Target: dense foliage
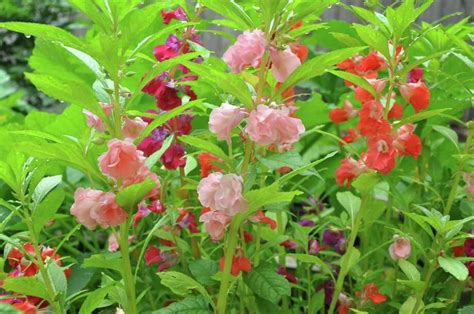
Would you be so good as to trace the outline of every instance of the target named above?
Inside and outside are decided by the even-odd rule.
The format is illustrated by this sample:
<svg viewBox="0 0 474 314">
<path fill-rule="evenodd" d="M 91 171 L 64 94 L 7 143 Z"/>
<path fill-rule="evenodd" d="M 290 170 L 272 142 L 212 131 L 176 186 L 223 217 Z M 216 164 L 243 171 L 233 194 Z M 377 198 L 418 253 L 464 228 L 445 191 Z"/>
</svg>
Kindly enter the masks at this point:
<svg viewBox="0 0 474 314">
<path fill-rule="evenodd" d="M 91 21 L 91 27 L 82 38 L 49 23 L 0 22 L 2 28 L 36 38 L 26 78 L 43 94 L 69 105 L 61 114 L 33 111 L 24 116 L 8 113 L 0 123 L 0 240 L 3 256 L 0 260 L 0 312 L 35 313 L 46 309 L 58 313 L 369 313 L 471 313 L 474 266 L 474 194 L 473 121 L 462 121 L 463 112 L 472 106 L 474 56 L 469 42 L 473 27 L 467 18 L 451 26 L 416 22 L 433 1 L 406 0 L 388 8 L 347 6 L 335 0 L 253 0 L 239 1 L 201 0 L 195 2 L 172 0 L 143 3 L 137 0 L 103 1 L 68 0 L 71 5 Z M 206 31 L 233 40 L 221 59 L 206 49 L 200 37 Z M 321 14 L 331 5 L 342 5 L 360 18 L 360 22 L 320 21 Z M 220 18 L 203 20 L 205 10 L 214 11 Z M 220 31 L 220 26 L 238 31 L 237 37 Z"/>
</svg>

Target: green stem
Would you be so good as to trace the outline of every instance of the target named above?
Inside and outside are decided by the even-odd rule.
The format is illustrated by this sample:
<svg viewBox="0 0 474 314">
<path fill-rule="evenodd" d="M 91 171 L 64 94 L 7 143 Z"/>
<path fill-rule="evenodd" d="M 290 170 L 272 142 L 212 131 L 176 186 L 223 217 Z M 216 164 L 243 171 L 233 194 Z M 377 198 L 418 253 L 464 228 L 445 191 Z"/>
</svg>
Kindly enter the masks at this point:
<svg viewBox="0 0 474 314">
<path fill-rule="evenodd" d="M 462 158 L 459 164 L 459 167 L 455 176 L 446 205 L 444 212 L 444 215 L 449 215 L 450 212 L 455 199 L 460 179 L 461 179 L 462 171 L 464 168 L 466 158 L 462 157 Z M 463 155 L 467 155 L 469 153 L 473 135 L 474 131 L 474 129 L 471 124 L 469 124 L 468 129 L 468 137 L 467 137 L 463 151 Z"/>
<path fill-rule="evenodd" d="M 225 262 L 221 280 L 217 304 L 217 314 L 225 314 L 226 312 L 227 299 L 230 280 L 231 278 L 231 267 L 234 254 L 238 239 L 238 226 L 235 225 L 235 216 L 234 220 L 231 226 L 227 243 L 227 248 L 225 251 Z"/>
<path fill-rule="evenodd" d="M 358 232 L 360 226 L 362 221 L 363 212 L 367 204 L 368 199 L 371 195 L 363 195 L 360 208 L 355 218 L 354 225 L 351 232 L 346 252 L 342 259 L 341 268 L 337 279 L 335 289 L 331 303 L 328 313 L 332 314 L 334 312 L 339 295 L 341 293 L 345 278 L 349 270 L 348 270 L 350 258 L 354 249 L 354 245 Z"/>
<path fill-rule="evenodd" d="M 133 277 L 131 264 L 130 259 L 128 239 L 128 222 L 124 222 L 120 227 L 120 249 L 122 257 L 122 274 L 124 281 L 125 288 L 127 297 L 126 307 L 127 309 L 126 314 L 137 314 L 136 302 L 135 283 Z"/>
<path fill-rule="evenodd" d="M 283 210 L 279 210 L 278 212 L 277 210 L 277 226 L 278 236 L 280 236 L 284 235 L 285 227 L 284 229 L 283 220 Z M 279 252 L 279 262 L 280 266 L 286 268 L 286 263 L 285 250 L 283 246 L 279 246 L 278 248 Z M 288 312 L 289 308 L 289 301 L 287 296 L 283 296 L 282 300 L 282 304 L 283 312 Z"/>
</svg>

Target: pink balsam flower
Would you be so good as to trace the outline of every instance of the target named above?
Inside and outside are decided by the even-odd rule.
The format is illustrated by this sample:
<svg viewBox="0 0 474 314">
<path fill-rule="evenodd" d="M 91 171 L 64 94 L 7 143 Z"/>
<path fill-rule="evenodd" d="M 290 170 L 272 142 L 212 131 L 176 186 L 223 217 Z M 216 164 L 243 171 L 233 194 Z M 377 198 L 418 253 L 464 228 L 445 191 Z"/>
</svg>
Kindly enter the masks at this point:
<svg viewBox="0 0 474 314">
<path fill-rule="evenodd" d="M 124 124 L 122 130 L 123 133 L 126 138 L 133 140 L 139 137 L 146 127 L 147 123 L 143 121 L 140 117 L 136 117 L 133 119 L 126 117 L 124 121 Z"/>
<path fill-rule="evenodd" d="M 242 178 L 234 174 L 230 174 L 224 175 L 219 172 L 215 172 L 204 178 L 200 182 L 197 189 L 199 200 L 204 207 L 208 207 L 212 210 L 225 212 L 228 216 L 233 216 L 239 212 L 246 210 L 246 202 L 242 195 Z"/>
<path fill-rule="evenodd" d="M 74 202 L 71 208 L 71 214 L 75 216 L 78 222 L 91 230 L 95 229 L 99 225 L 106 229 L 109 226 L 116 226 L 122 223 L 126 220 L 127 214 L 115 201 L 115 194 L 110 192 L 105 192 L 98 190 L 78 188 L 74 195 Z"/>
<path fill-rule="evenodd" d="M 231 219 L 225 212 L 221 211 L 215 211 L 211 210 L 201 215 L 199 219 L 200 222 L 204 222 L 204 226 L 213 241 L 217 241 L 223 238 L 225 232 L 226 226 L 230 223 Z"/>
<path fill-rule="evenodd" d="M 394 243 L 390 245 L 389 249 L 389 253 L 392 259 L 394 260 L 407 259 L 410 255 L 411 249 L 410 240 L 407 238 L 396 235 L 395 237 L 394 235 Z"/>
<path fill-rule="evenodd" d="M 209 130 L 217 135 L 218 140 L 223 140 L 230 141 L 230 137 L 232 129 L 239 125 L 241 121 L 246 115 L 242 108 L 231 105 L 227 103 L 223 103 L 220 107 L 214 109 L 211 113 L 209 119 Z"/>
<path fill-rule="evenodd" d="M 105 132 L 106 128 L 101 118 L 89 111 L 85 109 L 82 110 L 84 111 L 82 111 L 86 117 L 86 123 L 88 127 L 93 128 L 98 132 L 103 133 L 101 132 Z"/>
<path fill-rule="evenodd" d="M 277 81 L 281 83 L 285 81 L 288 77 L 295 69 L 301 65 L 301 62 L 297 55 L 292 52 L 290 48 L 288 48 L 282 51 L 277 50 L 272 48 L 270 51 L 270 59 L 272 63 L 272 71 L 273 75 Z"/>
<path fill-rule="evenodd" d="M 285 148 L 298 141 L 299 137 L 305 130 L 305 129 L 300 119 L 290 116 L 290 111 L 287 107 L 283 106 L 275 108 L 264 105 L 258 105 L 257 109 L 252 111 L 249 116 L 249 121 L 245 130 L 251 139 L 258 144 L 263 145 L 276 145 L 281 148 Z"/>
<path fill-rule="evenodd" d="M 119 180 L 123 180 L 133 178 L 142 171 L 142 168 L 145 167 L 144 163 L 145 157 L 143 156 L 143 152 L 139 151 L 135 145 L 131 142 L 114 139 L 108 142 L 108 151 L 99 157 L 99 166 L 102 172 L 114 179 Z"/>
<path fill-rule="evenodd" d="M 266 45 L 265 34 L 260 30 L 257 29 L 252 31 L 246 31 L 237 37 L 237 40 L 234 45 L 229 48 L 224 54 L 223 59 L 230 67 L 234 73 L 238 73 L 247 67 L 251 66 L 254 67 L 258 66 L 265 51 Z"/>
</svg>

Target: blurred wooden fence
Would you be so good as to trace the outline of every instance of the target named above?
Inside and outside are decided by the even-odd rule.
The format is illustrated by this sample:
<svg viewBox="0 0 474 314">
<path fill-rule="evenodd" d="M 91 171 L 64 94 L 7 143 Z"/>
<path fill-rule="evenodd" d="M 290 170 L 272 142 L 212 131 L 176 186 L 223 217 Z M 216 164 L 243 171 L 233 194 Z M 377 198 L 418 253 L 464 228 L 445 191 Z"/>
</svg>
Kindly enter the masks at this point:
<svg viewBox="0 0 474 314">
<path fill-rule="evenodd" d="M 420 17 L 420 21 L 433 22 L 439 20 L 445 16 L 459 12 L 460 14 L 449 18 L 443 21 L 443 23 L 450 23 L 458 21 L 463 18 L 468 16 L 472 17 L 474 14 L 474 0 L 435 0 L 431 7 Z M 221 36 L 216 36 L 210 33 L 202 34 L 202 41 L 208 49 L 215 52 L 217 56 L 221 56 L 229 44 L 229 41 Z M 359 19 L 350 12 L 339 6 L 334 6 L 330 8 L 323 14 L 322 19 L 325 20 L 335 19 L 353 22 L 359 21 Z M 351 5 L 363 6 L 363 0 L 342 0 L 342 2 Z M 212 19 L 217 16 L 213 13 L 208 11 L 204 13 L 204 18 Z M 381 0 L 380 2 L 386 6 L 395 3 L 395 0 Z M 215 29 L 219 29 L 218 27 L 214 27 Z"/>
</svg>

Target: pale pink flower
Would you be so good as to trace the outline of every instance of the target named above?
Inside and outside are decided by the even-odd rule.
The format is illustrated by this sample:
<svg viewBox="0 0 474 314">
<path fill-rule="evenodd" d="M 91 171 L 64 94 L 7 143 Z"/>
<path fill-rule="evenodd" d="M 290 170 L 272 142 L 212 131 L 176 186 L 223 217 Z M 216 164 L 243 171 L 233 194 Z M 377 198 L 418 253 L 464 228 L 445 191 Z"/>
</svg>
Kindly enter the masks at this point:
<svg viewBox="0 0 474 314">
<path fill-rule="evenodd" d="M 289 108 L 282 106 L 278 108 L 274 108 L 264 105 L 258 105 L 257 109 L 250 112 L 249 121 L 245 130 L 252 140 L 258 144 L 263 145 L 276 145 L 281 148 L 285 148 L 298 141 L 299 137 L 305 130 L 304 126 L 299 118 L 291 117 Z"/>
<path fill-rule="evenodd" d="M 85 114 L 86 118 L 86 122 L 87 126 L 95 129 L 96 131 L 101 133 L 105 131 L 107 129 L 106 128 L 101 118 L 89 111 L 85 109 L 84 108 L 82 112 Z"/>
<path fill-rule="evenodd" d="M 113 108 L 113 106 L 114 105 L 110 104 L 107 103 L 101 102 L 99 103 L 104 112 L 104 113 L 106 116 L 110 116 L 112 112 Z"/>
<path fill-rule="evenodd" d="M 111 233 L 108 238 L 108 251 L 111 252 L 116 252 L 120 247 L 120 246 L 119 242 L 115 233 Z M 128 243 L 131 244 L 135 237 L 134 235 L 130 235 L 128 238 Z"/>
<path fill-rule="evenodd" d="M 127 117 L 124 120 L 124 124 L 122 130 L 123 133 L 126 139 L 127 138 L 133 140 L 139 137 L 148 124 L 139 117 L 135 117 L 133 120 Z"/>
<path fill-rule="evenodd" d="M 254 67 L 258 66 L 266 48 L 265 34 L 260 30 L 257 29 L 252 31 L 246 31 L 237 37 L 237 40 L 234 45 L 229 48 L 224 54 L 223 59 L 230 67 L 234 73 L 239 73 L 245 68 L 250 66 Z"/>
<path fill-rule="evenodd" d="M 212 210 L 201 215 L 199 221 L 204 222 L 204 226 L 209 234 L 213 241 L 217 241 L 223 238 L 225 232 L 226 226 L 230 223 L 231 219 L 225 212 Z"/>
<path fill-rule="evenodd" d="M 410 256 L 411 248 L 410 241 L 408 238 L 395 235 L 394 238 L 394 243 L 390 245 L 389 249 L 389 253 L 392 259 L 395 260 L 406 259 Z"/>
<path fill-rule="evenodd" d="M 78 188 L 74 195 L 74 202 L 71 208 L 71 214 L 75 216 L 78 222 L 83 225 L 92 230 L 96 228 L 98 224 L 105 228 L 118 225 L 122 223 L 126 220 L 127 214 L 115 201 L 115 194 L 110 192 L 105 192 L 98 190 Z"/>
<path fill-rule="evenodd" d="M 209 119 L 209 127 L 210 131 L 216 134 L 219 140 L 223 140 L 230 141 L 230 136 L 232 129 L 239 125 L 241 121 L 246 115 L 245 111 L 241 108 L 231 105 L 227 103 L 223 103 L 220 107 L 214 109 L 211 113 Z"/>
<path fill-rule="evenodd" d="M 212 210 L 223 211 L 229 216 L 233 216 L 238 213 L 246 210 L 246 202 L 242 195 L 242 178 L 234 174 L 230 174 L 224 175 L 219 172 L 214 172 L 205 178 L 201 179 L 197 189 L 199 200 L 204 207 L 208 207 Z"/>
<path fill-rule="evenodd" d="M 133 178 L 139 173 L 143 172 L 145 156 L 143 156 L 143 152 L 139 151 L 135 145 L 128 141 L 123 141 L 114 139 L 108 142 L 108 151 L 99 157 L 99 167 L 103 173 L 117 180 L 123 180 Z"/>
<path fill-rule="evenodd" d="M 272 48 L 270 51 L 270 59 L 272 63 L 272 71 L 273 75 L 278 82 L 284 82 L 287 78 L 295 69 L 301 65 L 301 62 L 297 55 L 292 52 L 290 48 L 288 48 L 282 51 Z"/>
</svg>

